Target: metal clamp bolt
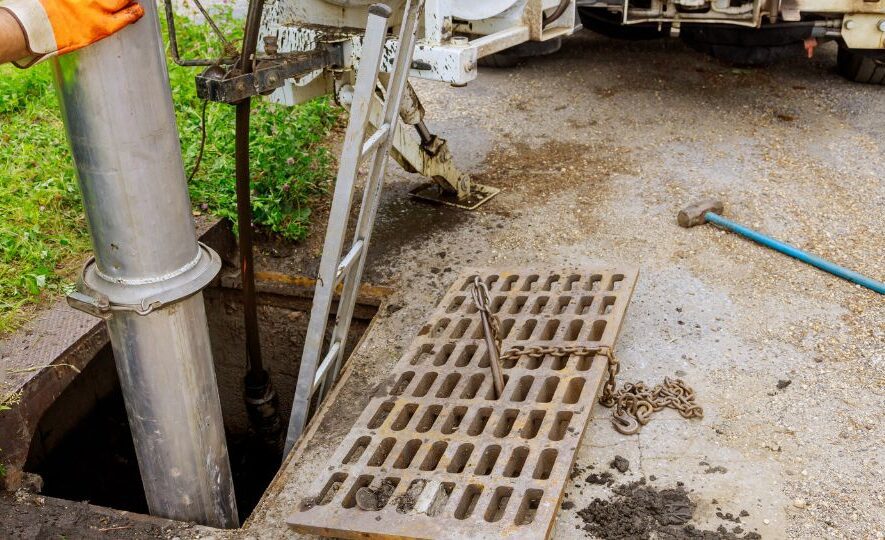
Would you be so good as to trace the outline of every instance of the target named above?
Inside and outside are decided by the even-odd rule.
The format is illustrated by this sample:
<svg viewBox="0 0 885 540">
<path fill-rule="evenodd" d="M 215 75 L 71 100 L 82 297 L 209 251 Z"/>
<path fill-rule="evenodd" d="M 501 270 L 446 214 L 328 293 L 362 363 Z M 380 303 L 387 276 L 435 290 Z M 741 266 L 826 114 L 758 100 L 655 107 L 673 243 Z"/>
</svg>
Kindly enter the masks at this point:
<svg viewBox="0 0 885 540">
<path fill-rule="evenodd" d="M 878 30 L 881 32 L 885 33 L 885 19 L 881 20 L 880 20 L 877 26 Z"/>
<path fill-rule="evenodd" d="M 278 39 L 276 35 L 267 35 L 263 37 L 264 51 L 267 55 L 271 56 L 275 56 L 278 51 Z"/>
</svg>

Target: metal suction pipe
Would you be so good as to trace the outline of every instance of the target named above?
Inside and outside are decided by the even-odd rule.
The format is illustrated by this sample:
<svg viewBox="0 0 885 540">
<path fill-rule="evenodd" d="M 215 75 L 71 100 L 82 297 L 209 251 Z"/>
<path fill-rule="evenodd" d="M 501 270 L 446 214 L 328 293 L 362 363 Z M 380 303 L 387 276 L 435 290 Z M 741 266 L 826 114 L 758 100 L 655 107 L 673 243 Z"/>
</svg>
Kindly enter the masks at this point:
<svg viewBox="0 0 885 540">
<path fill-rule="evenodd" d="M 155 3 L 141 0 L 145 15 L 141 20 L 94 45 L 54 60 L 54 69 L 68 138 L 75 161 L 95 257 L 86 264 L 77 292 L 68 297 L 70 305 L 106 319 L 149 509 L 154 515 L 218 527 L 234 527 L 239 524 L 202 292 L 221 267 L 219 256 L 196 240 Z"/>
</svg>

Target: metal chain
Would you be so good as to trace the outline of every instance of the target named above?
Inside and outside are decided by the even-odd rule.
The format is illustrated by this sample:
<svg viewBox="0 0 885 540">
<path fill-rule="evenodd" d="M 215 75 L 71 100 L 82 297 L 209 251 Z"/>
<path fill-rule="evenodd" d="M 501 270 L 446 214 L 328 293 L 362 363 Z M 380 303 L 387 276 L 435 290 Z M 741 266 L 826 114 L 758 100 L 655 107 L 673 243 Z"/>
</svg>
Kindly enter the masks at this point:
<svg viewBox="0 0 885 540">
<path fill-rule="evenodd" d="M 471 292 L 474 304 L 479 312 L 485 313 L 488 318 L 492 332 L 492 337 L 496 347 L 499 358 L 502 344 L 502 340 L 500 336 L 500 322 L 497 316 L 490 311 L 490 297 L 488 289 L 485 283 L 480 280 L 479 276 L 475 276 Z"/>
<path fill-rule="evenodd" d="M 664 382 L 649 389 L 643 382 L 623 384 L 621 388 L 614 393 L 612 403 L 608 405 L 600 401 L 604 405 L 608 407 L 614 406 L 612 421 L 614 428 L 624 434 L 632 434 L 638 432 L 640 428 L 649 422 L 651 414 L 667 407 L 675 409 L 683 418 L 703 418 L 703 410 L 695 401 L 695 394 L 692 388 L 681 379 L 673 379 L 665 376 Z"/>
<path fill-rule="evenodd" d="M 500 323 L 496 315 L 490 311 L 490 297 L 487 285 L 476 275 L 472 289 L 472 297 L 477 310 L 485 314 L 488 318 L 497 355 L 501 362 L 510 360 L 515 361 L 524 356 L 537 359 L 549 356 L 560 358 L 566 356 L 583 357 L 601 355 L 607 358 L 607 372 L 608 376 L 598 402 L 608 408 L 614 408 L 612 418 L 613 427 L 622 434 L 630 435 L 636 433 L 649 422 L 652 413 L 659 411 L 666 407 L 674 408 L 685 418 L 703 418 L 703 408 L 696 403 L 694 390 L 681 379 L 672 379 L 665 376 L 664 382 L 649 389 L 643 382 L 633 383 L 624 383 L 620 389 L 616 389 L 616 379 L 620 366 L 610 347 L 560 346 L 553 347 L 533 346 L 522 348 L 513 348 L 501 353 L 502 339 L 500 335 Z"/>
</svg>

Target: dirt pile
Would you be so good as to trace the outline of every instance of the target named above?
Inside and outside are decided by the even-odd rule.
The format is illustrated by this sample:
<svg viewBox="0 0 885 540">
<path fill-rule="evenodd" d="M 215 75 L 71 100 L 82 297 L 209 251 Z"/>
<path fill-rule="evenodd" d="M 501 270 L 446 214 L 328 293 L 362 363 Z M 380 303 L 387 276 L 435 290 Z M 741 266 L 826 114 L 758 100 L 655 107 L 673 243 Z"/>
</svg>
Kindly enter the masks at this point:
<svg viewBox="0 0 885 540">
<path fill-rule="evenodd" d="M 396 487 L 397 483 L 389 479 L 385 479 L 380 486 L 374 489 L 369 487 L 362 487 L 356 492 L 355 497 L 356 503 L 359 508 L 366 511 L 376 511 L 385 507 Z"/>
<path fill-rule="evenodd" d="M 628 472 L 630 464 L 628 460 L 620 455 L 616 455 L 609 465 L 610 468 L 618 470 L 622 474 Z"/>
<path fill-rule="evenodd" d="M 590 484 L 611 486 L 614 482 L 613 474 L 608 472 L 604 472 L 602 473 L 592 473 L 586 477 L 585 481 Z"/>
<path fill-rule="evenodd" d="M 688 522 L 693 518 L 696 505 L 689 497 L 683 485 L 660 489 L 647 485 L 645 478 L 638 481 L 613 487 L 613 497 L 609 500 L 596 498 L 586 507 L 576 513 L 584 523 L 583 530 L 599 538 L 609 540 L 633 540 L 654 538 L 664 540 L 756 540 L 762 537 L 753 531 L 740 536 L 743 531 L 731 532 L 721 525 L 716 531 L 699 530 Z"/>
</svg>

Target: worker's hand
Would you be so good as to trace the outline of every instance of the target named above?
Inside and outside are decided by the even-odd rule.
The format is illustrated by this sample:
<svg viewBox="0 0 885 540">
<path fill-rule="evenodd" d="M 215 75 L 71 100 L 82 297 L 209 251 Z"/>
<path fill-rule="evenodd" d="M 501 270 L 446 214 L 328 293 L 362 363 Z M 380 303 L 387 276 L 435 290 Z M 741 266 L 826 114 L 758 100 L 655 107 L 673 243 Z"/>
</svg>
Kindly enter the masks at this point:
<svg viewBox="0 0 885 540">
<path fill-rule="evenodd" d="M 112 34 L 140 18 L 144 13 L 142 7 L 133 0 L 0 0 L 0 9 L 6 9 L 17 21 L 26 36 L 29 53 L 25 58 L 17 59 L 15 63 L 21 67 L 26 67 L 57 54 L 64 54 L 86 46 Z"/>
</svg>

